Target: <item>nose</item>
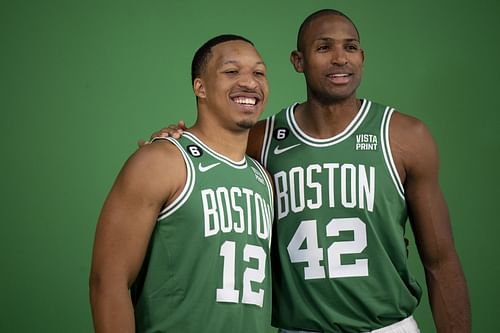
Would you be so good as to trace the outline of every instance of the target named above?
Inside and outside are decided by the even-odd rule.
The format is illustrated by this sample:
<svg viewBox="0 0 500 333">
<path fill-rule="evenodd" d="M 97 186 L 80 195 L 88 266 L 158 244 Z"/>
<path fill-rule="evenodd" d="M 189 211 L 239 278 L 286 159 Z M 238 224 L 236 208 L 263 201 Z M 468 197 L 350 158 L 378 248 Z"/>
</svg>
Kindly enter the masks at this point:
<svg viewBox="0 0 500 333">
<path fill-rule="evenodd" d="M 241 75 L 238 81 L 238 84 L 242 87 L 254 90 L 258 85 L 258 83 L 256 79 L 253 74 L 254 73 L 249 73 L 247 74 Z"/>
<path fill-rule="evenodd" d="M 347 52 L 342 48 L 337 48 L 332 52 L 331 61 L 332 64 L 342 66 L 347 64 L 348 62 Z"/>
</svg>

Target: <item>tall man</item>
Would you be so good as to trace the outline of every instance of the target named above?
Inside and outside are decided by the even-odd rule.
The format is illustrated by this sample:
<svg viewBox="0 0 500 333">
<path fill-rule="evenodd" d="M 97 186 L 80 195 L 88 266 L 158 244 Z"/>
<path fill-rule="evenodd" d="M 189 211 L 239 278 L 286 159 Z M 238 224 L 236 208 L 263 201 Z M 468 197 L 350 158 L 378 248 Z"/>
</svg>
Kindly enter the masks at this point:
<svg viewBox="0 0 500 333">
<path fill-rule="evenodd" d="M 265 65 L 251 42 L 241 36 L 223 35 L 210 40 L 199 49 L 193 59 L 192 78 L 198 113 L 196 124 L 179 140 L 159 140 L 136 151 L 125 164 L 107 198 L 97 225 L 90 282 L 90 293 L 94 325 L 97 332 L 239 332 L 243 333 L 266 332 L 271 320 L 271 307 L 269 254 L 273 204 L 271 181 L 260 164 L 245 155 L 249 130 L 257 121 L 267 102 L 268 90 Z"/>
<path fill-rule="evenodd" d="M 438 154 L 436 145 L 428 130 L 419 120 L 395 111 L 390 107 L 356 97 L 356 91 L 361 81 L 364 57 L 358 31 L 350 19 L 342 13 L 334 10 L 321 10 L 307 17 L 298 31 L 297 50 L 291 53 L 291 61 L 296 71 L 304 74 L 307 85 L 307 101 L 296 103 L 257 125 L 251 133 L 249 150 L 250 156 L 258 156 L 274 179 L 276 194 L 276 254 L 273 301 L 273 324 L 284 329 L 329 332 L 419 332 L 411 316 L 421 298 L 421 289 L 409 272 L 404 239 L 405 223 L 409 218 L 424 267 L 433 316 L 438 332 L 470 332 L 469 303 L 465 279 L 453 243 L 447 207 L 438 183 Z"/>
<path fill-rule="evenodd" d="M 470 308 L 466 283 L 453 242 L 447 207 L 438 183 L 438 154 L 436 145 L 429 131 L 421 121 L 398 112 L 392 108 L 355 96 L 361 80 L 364 57 L 357 28 L 347 16 L 339 11 L 327 9 L 313 13 L 305 19 L 298 32 L 297 50 L 292 52 L 291 61 L 296 71 L 304 74 L 307 86 L 307 101 L 295 103 L 270 118 L 260 122 L 251 130 L 247 153 L 260 160 L 272 175 L 275 187 L 275 231 L 273 238 L 273 325 L 282 328 L 281 332 L 328 332 L 341 333 L 375 332 L 379 333 L 420 332 L 412 315 L 421 298 L 421 288 L 409 272 L 404 236 L 406 221 L 410 221 L 424 268 L 433 316 L 438 333 L 470 332 Z M 174 129 L 166 129 L 165 135 L 179 136 Z"/>
</svg>

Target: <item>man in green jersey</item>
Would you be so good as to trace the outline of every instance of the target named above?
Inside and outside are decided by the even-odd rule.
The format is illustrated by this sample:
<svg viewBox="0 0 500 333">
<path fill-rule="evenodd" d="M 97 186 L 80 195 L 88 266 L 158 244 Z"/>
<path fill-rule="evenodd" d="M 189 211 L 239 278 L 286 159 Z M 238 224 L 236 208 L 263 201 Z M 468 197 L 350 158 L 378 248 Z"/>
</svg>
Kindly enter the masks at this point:
<svg viewBox="0 0 500 333">
<path fill-rule="evenodd" d="M 453 242 L 447 207 L 438 183 L 438 154 L 436 145 L 429 131 L 421 121 L 388 107 L 356 96 L 356 91 L 361 81 L 364 57 L 357 28 L 346 15 L 336 10 L 326 9 L 313 13 L 305 19 L 298 32 L 297 49 L 291 53 L 291 61 L 296 71 L 304 74 L 307 85 L 307 101 L 295 103 L 270 118 L 260 122 L 251 130 L 247 153 L 260 160 L 273 177 L 275 189 L 275 231 L 273 238 L 273 325 L 285 332 L 420 332 L 412 316 L 421 296 L 421 289 L 409 272 L 404 237 L 406 221 L 410 221 L 424 268 L 432 312 L 438 332 L 470 332 L 470 310 L 466 283 Z M 164 132 L 177 137 L 178 133 L 172 129 Z"/>
<path fill-rule="evenodd" d="M 95 332 L 171 332 L 264 333 L 269 328 L 271 319 L 270 240 L 273 211 L 273 203 L 271 182 L 263 168 L 254 160 L 245 155 L 249 130 L 257 121 L 267 102 L 268 90 L 265 64 L 251 42 L 240 36 L 222 35 L 208 41 L 195 54 L 192 65 L 192 82 L 197 101 L 197 121 L 180 140 L 160 139 L 138 150 L 128 159 L 116 180 L 103 207 L 97 226 L 90 279 L 90 294 Z"/>
</svg>

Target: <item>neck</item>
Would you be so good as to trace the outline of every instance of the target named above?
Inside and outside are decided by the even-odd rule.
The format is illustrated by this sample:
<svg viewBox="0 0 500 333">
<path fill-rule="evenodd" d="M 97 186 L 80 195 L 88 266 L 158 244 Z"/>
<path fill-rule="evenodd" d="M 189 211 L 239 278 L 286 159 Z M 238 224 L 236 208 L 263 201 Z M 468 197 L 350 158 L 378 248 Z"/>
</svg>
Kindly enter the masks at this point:
<svg viewBox="0 0 500 333">
<path fill-rule="evenodd" d="M 296 108 L 295 118 L 300 128 L 307 134 L 313 137 L 321 139 L 330 138 L 342 132 L 352 121 L 358 112 L 362 102 L 354 97 L 333 102 L 327 104 L 321 103 L 317 100 L 313 99 L 309 99 Z"/>
<path fill-rule="evenodd" d="M 222 128 L 214 126 L 204 126 L 198 122 L 195 125 L 187 130 L 195 135 L 207 145 L 216 152 L 234 161 L 241 161 L 245 155 L 248 138 L 249 130 L 233 131 L 226 130 Z"/>
</svg>

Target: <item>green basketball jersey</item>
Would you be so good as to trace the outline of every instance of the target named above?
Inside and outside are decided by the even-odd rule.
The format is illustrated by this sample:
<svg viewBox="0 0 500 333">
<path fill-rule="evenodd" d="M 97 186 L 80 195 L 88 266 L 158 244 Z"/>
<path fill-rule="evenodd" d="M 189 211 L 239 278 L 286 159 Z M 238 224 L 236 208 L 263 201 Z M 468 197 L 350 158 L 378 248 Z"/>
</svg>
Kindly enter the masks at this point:
<svg viewBox="0 0 500 333">
<path fill-rule="evenodd" d="M 327 139 L 316 139 L 307 135 L 298 127 L 294 117 L 295 104 L 268 119 L 261 159 L 275 181 L 275 231 L 273 238 L 273 325 L 281 328 L 311 330 L 326 332 L 360 332 L 373 330 L 401 320 L 412 314 L 420 299 L 421 289 L 409 272 L 404 237 L 407 212 L 403 187 L 392 159 L 388 136 L 388 126 L 393 109 L 365 100 L 355 118 L 342 133 Z"/>
<path fill-rule="evenodd" d="M 142 269 L 131 290 L 134 307 L 137 332 L 187 332 L 214 332 L 218 333 L 235 332 L 245 333 L 266 332 L 271 320 L 271 275 L 269 261 L 270 242 L 273 211 L 272 188 L 263 168 L 255 161 L 248 157 L 239 162 L 235 162 L 213 151 L 191 133 L 186 133 L 179 140 L 169 139 L 181 152 L 186 163 L 187 179 L 184 189 L 178 198 L 161 212 L 151 237 L 149 246 Z"/>
</svg>

